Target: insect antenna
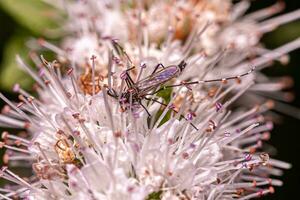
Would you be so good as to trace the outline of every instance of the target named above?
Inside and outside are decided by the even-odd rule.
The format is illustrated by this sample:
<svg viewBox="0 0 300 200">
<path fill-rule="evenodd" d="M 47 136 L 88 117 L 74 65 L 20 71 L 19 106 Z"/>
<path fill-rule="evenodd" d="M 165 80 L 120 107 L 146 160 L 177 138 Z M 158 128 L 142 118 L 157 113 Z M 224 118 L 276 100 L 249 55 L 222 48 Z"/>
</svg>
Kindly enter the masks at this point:
<svg viewBox="0 0 300 200">
<path fill-rule="evenodd" d="M 110 52 L 109 50 L 108 59 L 108 63 L 107 67 L 108 71 L 108 87 L 111 88 L 112 88 L 112 80 L 113 72 L 112 74 L 113 60 L 113 54 L 112 49 Z"/>
<path fill-rule="evenodd" d="M 119 56 L 125 56 L 131 66 L 134 66 L 132 61 L 131 60 L 129 56 L 121 45 L 114 39 L 110 40 L 112 41 L 112 44 L 115 50 Z"/>
<path fill-rule="evenodd" d="M 168 105 L 162 102 L 158 101 L 158 100 L 153 98 L 149 98 L 145 97 L 146 100 L 152 101 L 157 103 L 167 108 L 168 106 Z M 199 130 L 193 123 L 188 120 L 185 116 L 181 114 L 180 117 L 184 118 L 187 122 L 189 122 L 192 127 L 197 131 Z M 178 113 L 178 111 L 177 111 L 173 108 L 169 108 L 176 113 Z"/>
</svg>

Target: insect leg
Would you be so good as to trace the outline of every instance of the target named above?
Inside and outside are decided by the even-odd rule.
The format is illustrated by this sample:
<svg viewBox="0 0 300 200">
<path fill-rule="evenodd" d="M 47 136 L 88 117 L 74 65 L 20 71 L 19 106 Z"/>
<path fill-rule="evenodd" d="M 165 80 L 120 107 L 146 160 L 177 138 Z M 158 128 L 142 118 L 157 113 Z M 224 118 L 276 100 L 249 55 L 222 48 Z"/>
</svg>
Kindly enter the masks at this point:
<svg viewBox="0 0 300 200">
<path fill-rule="evenodd" d="M 170 88 L 174 85 L 169 85 L 171 86 L 164 86 L 157 90 L 151 93 L 146 94 L 149 95 L 153 95 L 158 93 L 159 92 L 164 90 L 168 88 Z M 177 87 L 182 85 L 176 85 L 173 87 Z"/>
<path fill-rule="evenodd" d="M 126 83 L 128 88 L 132 88 L 135 83 L 132 79 L 129 73 L 128 72 L 136 67 L 132 67 L 128 69 L 123 72 L 122 71 L 121 78 L 122 78 L 124 79 Z"/>
<path fill-rule="evenodd" d="M 139 103 L 147 113 L 149 118 L 150 116 L 151 118 L 151 115 L 147 109 L 142 103 L 140 100 Z"/>
<path fill-rule="evenodd" d="M 252 73 L 255 69 L 255 67 L 254 67 L 249 70 L 249 71 L 239 75 L 233 76 L 222 78 L 212 79 L 196 81 L 187 82 L 183 81 L 179 84 L 172 85 L 166 86 L 164 86 L 157 90 L 152 93 L 148 94 L 149 95 L 153 95 L 159 92 L 168 88 L 170 88 L 184 86 L 200 84 L 215 82 L 221 82 L 226 83 L 227 81 L 235 79 L 236 81 L 237 79 L 239 82 L 241 77 L 246 76 Z"/>
<path fill-rule="evenodd" d="M 113 89 L 111 88 L 106 88 L 107 90 L 107 94 L 112 97 L 114 98 L 118 98 L 117 92 Z"/>
<path fill-rule="evenodd" d="M 161 63 L 160 63 L 156 65 L 153 72 L 150 74 L 152 75 L 157 71 L 159 67 L 165 68 L 163 64 Z"/>
<path fill-rule="evenodd" d="M 128 69 L 126 69 L 126 73 L 127 73 L 135 68 L 135 66 L 132 67 Z"/>
<path fill-rule="evenodd" d="M 128 80 L 130 83 L 130 84 L 134 85 L 135 84 L 133 80 L 129 74 L 128 75 Z"/>
<path fill-rule="evenodd" d="M 157 100 L 158 99 L 149 98 L 145 97 L 146 100 L 152 101 L 158 103 L 163 106 L 166 107 L 168 107 L 168 105 L 164 103 Z M 191 126 L 196 130 L 198 131 L 199 130 L 191 121 L 190 123 L 189 121 L 186 117 L 181 114 L 180 117 L 184 118 L 187 122 L 189 122 Z M 176 109 L 170 108 L 176 113 L 178 113 L 178 111 L 174 110 Z"/>
<path fill-rule="evenodd" d="M 244 73 L 239 75 L 233 76 L 222 78 L 213 79 L 205 80 L 196 81 L 188 82 L 184 82 L 180 84 L 171 86 L 173 87 L 183 85 L 189 85 L 205 83 L 216 82 L 225 82 L 225 83 L 230 80 L 234 79 L 238 81 L 240 81 L 240 78 L 244 76 L 246 76 L 252 73 L 255 69 L 255 67 L 252 68 L 247 72 Z"/>
</svg>

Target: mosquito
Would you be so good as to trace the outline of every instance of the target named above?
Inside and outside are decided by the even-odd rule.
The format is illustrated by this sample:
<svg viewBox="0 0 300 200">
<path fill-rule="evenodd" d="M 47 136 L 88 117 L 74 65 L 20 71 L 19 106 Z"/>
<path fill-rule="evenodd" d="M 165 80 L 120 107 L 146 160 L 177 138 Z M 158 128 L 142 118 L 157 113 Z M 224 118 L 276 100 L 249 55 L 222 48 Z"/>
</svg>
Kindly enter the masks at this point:
<svg viewBox="0 0 300 200">
<path fill-rule="evenodd" d="M 151 116 L 145 105 L 143 105 L 142 101 L 145 100 L 156 102 L 166 107 L 168 105 L 151 97 L 152 96 L 168 88 L 178 87 L 183 86 L 187 87 L 191 85 L 201 84 L 213 82 L 225 82 L 234 79 L 238 79 L 251 73 L 256 69 L 254 67 L 249 71 L 239 75 L 223 78 L 219 78 L 215 79 L 194 81 L 188 82 L 182 81 L 180 84 L 164 86 L 164 84 L 177 77 L 181 75 L 187 64 L 183 59 L 179 64 L 175 65 L 165 66 L 161 63 L 157 64 L 154 68 L 153 72 L 148 76 L 141 80 L 134 82 L 129 73 L 129 72 L 135 68 L 134 66 L 126 70 L 121 74 L 121 78 L 125 81 L 127 88 L 119 94 L 112 88 L 107 88 L 107 94 L 112 97 L 119 100 L 120 105 L 123 110 L 127 110 L 130 106 L 134 105 L 138 105 L 142 107 L 147 113 L 150 118 Z M 113 41 L 113 45 L 118 51 L 119 53 L 121 50 L 132 65 L 132 63 L 129 57 L 121 46 L 117 42 Z M 173 108 L 169 108 L 171 109 L 177 113 L 177 111 Z M 181 115 L 181 116 L 188 121 L 185 117 Z M 146 64 L 142 64 L 144 68 Z M 193 124 L 191 125 L 197 129 Z"/>
</svg>

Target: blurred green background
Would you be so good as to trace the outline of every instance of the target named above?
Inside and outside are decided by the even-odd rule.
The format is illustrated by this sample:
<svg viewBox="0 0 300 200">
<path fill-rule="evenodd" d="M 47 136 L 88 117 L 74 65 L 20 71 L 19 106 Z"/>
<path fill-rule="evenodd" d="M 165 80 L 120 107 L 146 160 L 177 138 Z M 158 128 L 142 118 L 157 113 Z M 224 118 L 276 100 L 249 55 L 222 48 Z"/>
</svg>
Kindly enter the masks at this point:
<svg viewBox="0 0 300 200">
<path fill-rule="evenodd" d="M 25 46 L 29 39 L 33 37 L 38 38 L 42 36 L 54 41 L 59 39 L 52 36 L 47 38 L 49 32 L 55 30 L 58 26 L 55 22 L 58 16 L 54 9 L 42 3 L 41 0 L 0 0 L 0 91 L 4 93 L 11 99 L 15 99 L 18 97 L 11 90 L 13 84 L 17 82 L 30 90 L 32 81 L 29 77 L 19 70 L 15 62 L 15 55 L 19 54 L 24 58 L 28 57 L 28 50 Z M 284 186 L 280 188 L 276 188 L 276 194 L 267 196 L 263 199 L 300 199 L 298 191 L 300 186 L 300 156 L 297 154 L 300 153 L 300 131 L 299 127 L 300 121 L 292 117 L 284 116 L 282 124 L 276 125 L 272 133 L 272 139 L 268 142 L 277 148 L 278 152 L 276 157 L 282 160 L 284 160 L 293 164 L 293 168 L 285 173 L 285 176 L 283 176 Z M 291 104 L 300 109 L 300 65 L 300 50 L 290 53 L 290 62 L 288 66 L 283 66 L 278 63 L 273 67 L 264 72 L 272 76 L 292 76 L 295 82 L 295 84 L 292 90 L 295 94 L 295 99 Z M 300 20 L 283 26 L 275 31 L 264 36 L 262 42 L 269 48 L 275 48 L 300 36 Z M 250 11 L 265 7 L 271 5 L 277 1 L 274 0 L 258 0 L 253 2 Z M 285 13 L 300 8 L 300 0 L 286 0 L 286 8 L 283 13 Z M 0 105 L 2 108 L 3 101 Z"/>
</svg>

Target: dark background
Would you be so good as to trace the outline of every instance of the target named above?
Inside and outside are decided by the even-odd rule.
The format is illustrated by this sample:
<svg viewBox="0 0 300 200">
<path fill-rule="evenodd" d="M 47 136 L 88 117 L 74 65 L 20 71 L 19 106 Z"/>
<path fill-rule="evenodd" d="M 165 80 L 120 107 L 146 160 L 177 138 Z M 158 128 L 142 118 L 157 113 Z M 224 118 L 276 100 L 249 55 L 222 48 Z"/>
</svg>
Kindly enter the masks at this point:
<svg viewBox="0 0 300 200">
<path fill-rule="evenodd" d="M 274 195 L 269 195 L 263 199 L 274 199 L 278 200 L 293 199 L 300 199 L 299 195 L 300 185 L 300 156 L 297 154 L 300 153 L 300 136 L 299 138 L 300 130 L 300 119 L 296 119 L 288 116 L 284 116 L 281 124 L 275 125 L 274 129 L 272 132 L 272 138 L 268 143 L 276 147 L 277 151 L 275 158 L 289 162 L 293 164 L 293 168 L 285 172 L 284 176 L 280 178 L 284 181 L 284 186 L 282 187 L 275 188 L 276 192 Z M 295 99 L 290 103 L 295 107 L 300 108 L 300 65 L 300 51 L 298 50 L 290 53 L 290 62 L 287 66 L 283 66 L 278 63 L 273 67 L 264 72 L 272 76 L 281 76 L 285 75 L 292 76 L 294 80 L 294 86 L 292 89 L 295 95 Z M 12 36 L 17 34 L 20 32 L 30 35 L 39 36 L 20 24 L 16 21 L 0 7 L 0 64 L 3 60 L 3 52 L 8 42 Z M 262 42 L 269 48 L 274 48 L 279 46 L 300 36 L 300 20 L 281 27 L 275 31 L 267 34 L 263 37 Z M 250 10 L 256 10 L 271 5 L 276 1 L 273 0 L 259 0 L 253 2 Z M 300 8 L 300 0 L 286 0 L 286 8 L 283 13 L 295 10 Z M 15 99 L 16 95 L 7 90 L 1 89 L 1 91 L 11 99 Z M 0 106 L 1 108 L 3 104 L 1 101 Z M 21 79 L 27 79 L 26 76 Z"/>
<path fill-rule="evenodd" d="M 292 163 L 292 169 L 285 171 L 284 176 L 280 178 L 285 184 L 281 187 L 275 187 L 275 194 L 266 196 L 264 199 L 268 200 L 270 199 L 275 200 L 285 200 L 289 199 L 296 200 L 300 199 L 299 193 L 300 185 L 300 156 L 297 154 L 300 153 L 300 136 L 299 138 L 300 130 L 300 117 L 299 119 L 300 111 L 299 109 L 298 119 L 288 116 L 284 116 L 281 123 L 275 126 L 272 132 L 271 139 L 268 143 L 274 146 L 277 150 L 276 158 Z M 271 68 L 264 72 L 272 76 L 279 76 L 286 75 L 291 76 L 294 80 L 294 86 L 292 90 L 295 95 L 295 99 L 291 103 L 294 107 L 300 108 L 300 50 L 297 50 L 290 53 L 290 62 L 287 66 L 283 66 L 277 63 Z M 262 41 L 267 47 L 272 49 L 296 38 L 300 36 L 299 26 L 300 26 L 299 20 L 286 26 L 281 27 L 275 31 L 267 34 L 263 37 Z M 283 13 L 286 13 L 300 8 L 300 0 L 286 0 L 286 8 Z M 276 1 L 266 0 L 253 1 L 252 8 L 254 10 L 264 7 L 271 4 Z"/>
</svg>

